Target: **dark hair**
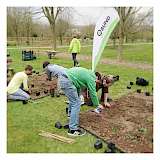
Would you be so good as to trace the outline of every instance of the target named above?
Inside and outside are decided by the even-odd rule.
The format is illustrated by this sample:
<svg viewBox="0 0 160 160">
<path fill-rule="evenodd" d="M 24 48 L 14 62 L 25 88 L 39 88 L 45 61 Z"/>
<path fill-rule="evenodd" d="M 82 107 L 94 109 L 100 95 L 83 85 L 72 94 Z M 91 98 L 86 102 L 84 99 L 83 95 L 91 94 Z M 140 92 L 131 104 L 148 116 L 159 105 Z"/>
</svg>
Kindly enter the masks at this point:
<svg viewBox="0 0 160 160">
<path fill-rule="evenodd" d="M 43 68 L 47 67 L 50 63 L 51 62 L 46 61 L 44 62 L 43 63 Z"/>
<path fill-rule="evenodd" d="M 33 68 L 31 65 L 27 65 L 25 68 L 25 72 L 27 70 L 31 71 Z"/>
<path fill-rule="evenodd" d="M 99 81 L 101 78 L 101 74 L 99 72 L 95 72 L 95 74 L 98 78 Z"/>
</svg>

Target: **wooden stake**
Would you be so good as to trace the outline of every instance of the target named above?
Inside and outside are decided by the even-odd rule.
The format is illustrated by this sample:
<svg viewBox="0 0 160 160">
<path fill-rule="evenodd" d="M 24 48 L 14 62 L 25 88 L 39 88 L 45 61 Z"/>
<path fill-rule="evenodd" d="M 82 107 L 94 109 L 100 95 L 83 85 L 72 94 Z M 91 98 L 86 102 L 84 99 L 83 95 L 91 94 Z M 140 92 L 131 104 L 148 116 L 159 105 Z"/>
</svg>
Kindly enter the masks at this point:
<svg viewBox="0 0 160 160">
<path fill-rule="evenodd" d="M 60 136 L 56 134 L 51 133 L 49 132 L 41 131 L 41 133 L 39 133 L 39 135 L 45 137 L 58 140 L 62 142 L 69 143 L 67 144 L 71 144 L 75 143 L 75 140 L 70 138 L 65 138 L 67 137 Z"/>
</svg>

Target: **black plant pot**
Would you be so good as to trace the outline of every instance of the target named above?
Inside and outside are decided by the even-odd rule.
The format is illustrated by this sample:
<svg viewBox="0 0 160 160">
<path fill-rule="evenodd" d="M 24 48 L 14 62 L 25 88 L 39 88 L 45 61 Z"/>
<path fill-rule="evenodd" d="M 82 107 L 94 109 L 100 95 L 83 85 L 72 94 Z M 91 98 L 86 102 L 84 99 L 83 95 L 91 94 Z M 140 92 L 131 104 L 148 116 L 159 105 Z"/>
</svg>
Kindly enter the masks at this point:
<svg viewBox="0 0 160 160">
<path fill-rule="evenodd" d="M 40 92 L 38 92 L 37 91 L 36 96 L 40 96 Z"/>
<path fill-rule="evenodd" d="M 56 97 L 60 97 L 60 94 L 57 94 Z"/>
<path fill-rule="evenodd" d="M 67 124 L 62 127 L 65 129 L 69 129 L 69 124 Z"/>
<path fill-rule="evenodd" d="M 56 122 L 55 125 L 56 128 L 61 129 L 62 128 L 62 124 L 60 122 Z"/>
<path fill-rule="evenodd" d="M 127 89 L 131 89 L 131 86 L 127 86 Z"/>
<path fill-rule="evenodd" d="M 44 91 L 44 94 L 47 94 L 48 93 L 48 89 L 47 91 Z"/>
<path fill-rule="evenodd" d="M 103 146 L 102 141 L 98 139 L 98 141 L 97 139 L 94 145 L 94 148 L 99 149 L 101 149 Z"/>
<path fill-rule="evenodd" d="M 135 83 L 131 82 L 130 81 L 130 85 L 133 85 Z"/>
<path fill-rule="evenodd" d="M 23 104 L 27 104 L 29 102 L 25 100 L 22 101 Z"/>
<path fill-rule="evenodd" d="M 147 96 L 150 96 L 150 92 L 145 92 L 146 97 Z"/>
<path fill-rule="evenodd" d="M 141 93 L 141 89 L 137 89 L 137 93 Z"/>
<path fill-rule="evenodd" d="M 115 144 L 111 142 L 109 143 L 108 144 L 108 148 L 112 150 L 115 150 L 116 148 Z"/>
<path fill-rule="evenodd" d="M 54 93 L 55 93 L 54 89 L 50 89 L 50 93 L 51 97 L 54 97 Z"/>
</svg>

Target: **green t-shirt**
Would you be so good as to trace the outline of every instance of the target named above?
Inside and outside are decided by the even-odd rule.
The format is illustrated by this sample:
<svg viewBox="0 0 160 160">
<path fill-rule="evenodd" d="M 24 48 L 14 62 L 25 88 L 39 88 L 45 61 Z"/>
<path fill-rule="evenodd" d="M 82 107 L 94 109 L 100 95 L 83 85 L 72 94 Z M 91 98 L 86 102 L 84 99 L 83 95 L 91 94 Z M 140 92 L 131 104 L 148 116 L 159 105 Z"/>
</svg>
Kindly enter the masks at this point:
<svg viewBox="0 0 160 160">
<path fill-rule="evenodd" d="M 91 99 L 94 106 L 98 106 L 99 104 L 99 103 L 96 91 L 96 77 L 94 73 L 90 70 L 80 67 L 75 67 L 68 69 L 67 72 L 68 77 L 73 83 L 77 89 L 78 90 L 80 90 L 82 88 L 88 88 Z"/>
</svg>

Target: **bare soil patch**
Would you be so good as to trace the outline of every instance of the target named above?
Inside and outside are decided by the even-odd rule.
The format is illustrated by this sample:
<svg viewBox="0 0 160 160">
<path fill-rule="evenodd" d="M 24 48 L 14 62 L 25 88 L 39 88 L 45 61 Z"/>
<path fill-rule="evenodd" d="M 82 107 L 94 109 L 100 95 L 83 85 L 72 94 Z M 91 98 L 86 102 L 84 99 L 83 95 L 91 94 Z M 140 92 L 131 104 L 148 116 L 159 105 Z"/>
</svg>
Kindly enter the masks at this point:
<svg viewBox="0 0 160 160">
<path fill-rule="evenodd" d="M 51 95 L 49 94 L 54 94 L 54 90 L 56 89 L 57 84 L 57 80 L 55 79 L 53 79 L 50 81 L 47 80 L 47 75 L 45 74 L 33 74 L 33 75 L 29 77 L 29 88 L 31 92 L 31 99 L 35 100 L 36 99 L 42 98 L 43 97 Z"/>
<path fill-rule="evenodd" d="M 93 134 L 98 136 L 98 137 L 103 139 L 106 141 L 110 141 L 116 144 L 117 148 L 125 152 L 132 153 L 149 153 L 153 152 L 153 96 L 146 96 L 142 93 L 132 93 L 130 94 L 122 97 L 118 99 L 113 102 L 113 107 L 114 108 L 103 111 L 101 114 L 97 114 L 93 112 L 89 111 L 85 112 L 86 113 L 81 113 L 80 118 L 80 126 L 87 130 Z"/>
</svg>

